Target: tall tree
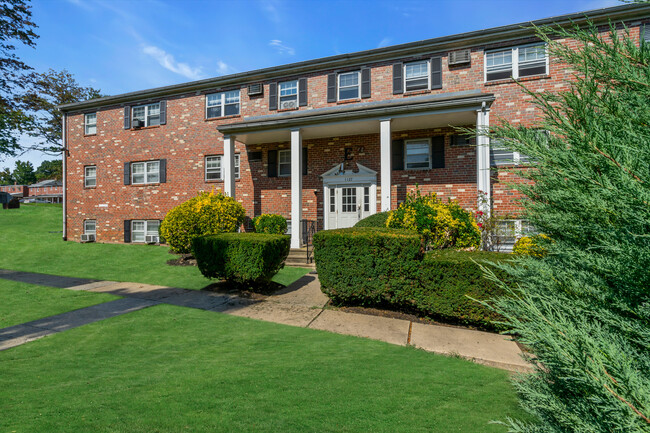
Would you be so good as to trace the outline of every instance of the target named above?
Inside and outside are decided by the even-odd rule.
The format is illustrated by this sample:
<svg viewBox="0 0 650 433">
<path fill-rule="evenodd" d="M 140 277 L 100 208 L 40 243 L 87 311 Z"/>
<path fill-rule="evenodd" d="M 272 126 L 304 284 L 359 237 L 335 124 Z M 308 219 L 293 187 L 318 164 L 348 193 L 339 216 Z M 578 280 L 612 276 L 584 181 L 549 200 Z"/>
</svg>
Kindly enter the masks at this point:
<svg viewBox="0 0 650 433">
<path fill-rule="evenodd" d="M 5 168 L 1 170 L 0 171 L 0 185 L 9 185 L 14 184 L 14 179 L 10 169 L 9 168 Z"/>
<path fill-rule="evenodd" d="M 22 102 L 30 117 L 31 128 L 28 134 L 41 140 L 33 149 L 52 154 L 59 154 L 61 150 L 62 122 L 62 113 L 55 107 L 59 105 L 96 98 L 102 96 L 100 90 L 82 86 L 77 82 L 72 74 L 66 70 L 56 71 L 51 69 L 45 73 L 35 74 L 30 90 L 22 98 Z"/>
<path fill-rule="evenodd" d="M 511 296 L 496 300 L 496 307 L 504 316 L 513 333 L 528 347 L 534 357 L 535 371 L 515 381 L 524 408 L 534 415 L 534 421 L 511 420 L 507 422 L 511 432 L 545 433 L 568 432 L 650 432 L 650 127 L 650 44 L 631 37 L 620 25 L 604 35 L 595 28 L 542 28 L 539 33 L 556 59 L 567 64 L 575 75 L 570 91 L 554 95 L 525 90 L 534 99 L 544 115 L 541 127 L 551 132 L 549 138 L 537 130 L 505 125 L 492 130 L 494 136 L 537 162 L 535 168 L 518 173 L 534 182 L 518 188 L 526 195 L 526 216 L 541 232 L 553 239 L 543 244 L 549 254 L 542 258 L 519 258 L 508 270 L 518 281 L 518 286 L 509 288 Z M 557 40 L 576 40 L 577 45 L 560 44 Z"/>
<path fill-rule="evenodd" d="M 47 180 L 51 179 L 60 180 L 62 179 L 62 160 L 52 160 L 50 161 L 43 161 L 35 171 L 36 181 L 39 182 L 43 180 Z"/>
<path fill-rule="evenodd" d="M 35 47 L 35 42 L 38 37 L 34 32 L 36 26 L 31 20 L 31 8 L 26 0 L 0 0 L 0 155 L 15 155 L 19 148 L 18 139 L 21 133 L 25 131 L 29 120 L 20 106 L 20 95 L 30 81 L 30 68 L 15 55 L 16 43 L 31 47 Z"/>
<path fill-rule="evenodd" d="M 16 162 L 16 166 L 12 173 L 12 176 L 15 182 L 21 185 L 29 185 L 36 182 L 36 177 L 32 163 L 28 161 L 24 162 L 17 160 Z"/>
</svg>

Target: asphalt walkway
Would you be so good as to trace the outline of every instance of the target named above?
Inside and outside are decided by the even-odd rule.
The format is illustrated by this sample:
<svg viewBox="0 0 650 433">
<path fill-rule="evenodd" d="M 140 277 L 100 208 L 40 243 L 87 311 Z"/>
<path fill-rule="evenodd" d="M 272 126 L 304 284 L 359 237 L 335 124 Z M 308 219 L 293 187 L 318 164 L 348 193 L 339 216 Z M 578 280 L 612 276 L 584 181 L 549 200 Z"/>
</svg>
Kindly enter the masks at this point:
<svg viewBox="0 0 650 433">
<path fill-rule="evenodd" d="M 134 283 L 91 280 L 32 273 L 0 270 L 0 278 L 54 287 L 112 294 L 124 297 L 117 300 L 6 328 L 0 330 L 0 351 L 52 334 L 162 303 L 217 312 L 266 321 L 374 339 L 404 346 L 410 345 L 431 352 L 462 357 L 479 363 L 513 371 L 528 371 L 530 366 L 524 361 L 520 347 L 507 337 L 497 334 L 461 328 L 428 324 L 399 319 L 352 313 L 326 308 L 328 299 L 322 292 L 316 275 L 308 274 L 284 289 L 262 300 L 254 300 L 227 294 Z"/>
</svg>

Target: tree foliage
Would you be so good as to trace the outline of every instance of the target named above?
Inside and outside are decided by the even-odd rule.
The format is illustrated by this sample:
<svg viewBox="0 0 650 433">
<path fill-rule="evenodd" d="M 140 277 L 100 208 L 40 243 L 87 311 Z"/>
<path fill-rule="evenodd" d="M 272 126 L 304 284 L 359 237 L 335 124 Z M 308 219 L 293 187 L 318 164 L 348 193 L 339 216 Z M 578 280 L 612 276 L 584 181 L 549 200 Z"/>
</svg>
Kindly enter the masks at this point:
<svg viewBox="0 0 650 433">
<path fill-rule="evenodd" d="M 9 185 L 14 184 L 14 179 L 11 171 L 9 168 L 5 168 L 1 170 L 0 171 L 0 185 Z"/>
<path fill-rule="evenodd" d="M 549 138 L 532 128 L 503 125 L 492 131 L 493 136 L 537 161 L 536 168 L 519 173 L 534 183 L 519 187 L 526 197 L 526 216 L 541 232 L 553 239 L 542 245 L 549 253 L 541 258 L 522 256 L 516 259 L 517 266 L 505 268 L 520 282 L 508 288 L 512 296 L 497 299 L 495 308 L 504 316 L 511 330 L 535 357 L 536 370 L 515 382 L 523 405 L 537 421 L 507 420 L 511 432 L 650 432 L 650 235 L 650 48 L 650 44 L 641 43 L 621 26 L 610 25 L 609 32 L 601 33 L 592 24 L 587 28 L 539 28 L 539 36 L 546 41 L 554 58 L 568 65 L 575 75 L 569 90 L 555 95 L 525 90 L 545 115 L 540 127 L 551 132 Z M 557 39 L 578 41 L 578 48 L 559 43 Z"/>
<path fill-rule="evenodd" d="M 31 80 L 31 68 L 18 58 L 15 53 L 17 43 L 30 47 L 34 47 L 37 36 L 33 30 L 37 27 L 31 19 L 31 8 L 26 0 L 0 0 L 0 154 L 15 155 L 19 148 L 18 139 L 20 132 L 24 131 L 28 122 L 28 118 L 20 106 L 20 96 L 27 85 Z"/>
<path fill-rule="evenodd" d="M 52 160 L 48 161 L 43 161 L 36 170 L 35 173 L 36 181 L 39 182 L 43 180 L 48 180 L 52 179 L 57 180 L 62 180 L 62 160 Z"/>
<path fill-rule="evenodd" d="M 36 175 L 32 163 L 28 161 L 25 162 L 17 160 L 16 162 L 16 166 L 12 173 L 12 177 L 17 184 L 24 185 L 29 185 L 36 182 Z"/>
</svg>

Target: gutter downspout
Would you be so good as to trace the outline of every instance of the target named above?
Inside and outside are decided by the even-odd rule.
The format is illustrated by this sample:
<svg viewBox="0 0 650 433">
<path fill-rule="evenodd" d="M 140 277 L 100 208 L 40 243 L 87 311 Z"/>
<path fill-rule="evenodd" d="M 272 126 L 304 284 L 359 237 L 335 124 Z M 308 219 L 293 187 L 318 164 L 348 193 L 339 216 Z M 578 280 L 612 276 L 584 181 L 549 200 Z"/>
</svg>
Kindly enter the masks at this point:
<svg viewBox="0 0 650 433">
<path fill-rule="evenodd" d="M 62 197 L 63 202 L 62 231 L 62 240 L 67 241 L 67 172 L 67 162 L 66 164 L 67 152 L 66 127 L 67 113 L 64 112 L 62 118 L 62 178 L 63 182 Z"/>
</svg>

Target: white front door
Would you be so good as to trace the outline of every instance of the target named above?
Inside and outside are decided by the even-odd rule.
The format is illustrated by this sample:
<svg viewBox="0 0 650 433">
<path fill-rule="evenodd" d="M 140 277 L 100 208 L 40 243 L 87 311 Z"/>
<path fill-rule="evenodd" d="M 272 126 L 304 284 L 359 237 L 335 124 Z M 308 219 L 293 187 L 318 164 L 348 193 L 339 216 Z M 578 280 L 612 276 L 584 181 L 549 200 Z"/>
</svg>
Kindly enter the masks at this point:
<svg viewBox="0 0 650 433">
<path fill-rule="evenodd" d="M 331 185 L 329 188 L 328 213 L 328 229 L 339 228 L 346 228 L 354 226 L 360 220 L 370 215 L 371 205 L 371 185 Z"/>
</svg>

